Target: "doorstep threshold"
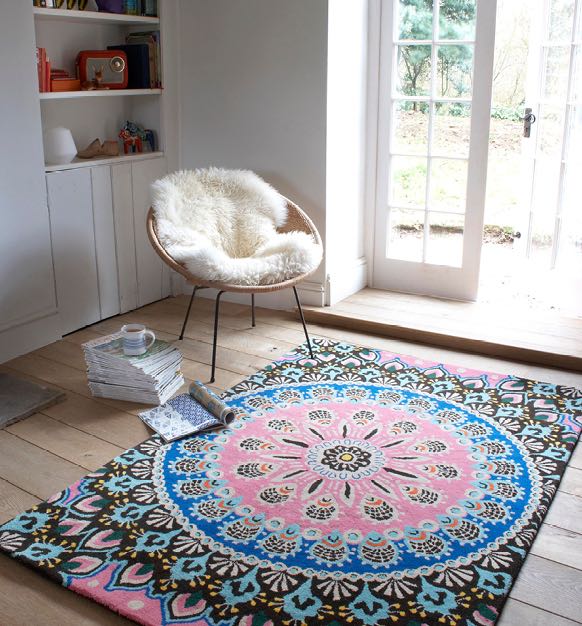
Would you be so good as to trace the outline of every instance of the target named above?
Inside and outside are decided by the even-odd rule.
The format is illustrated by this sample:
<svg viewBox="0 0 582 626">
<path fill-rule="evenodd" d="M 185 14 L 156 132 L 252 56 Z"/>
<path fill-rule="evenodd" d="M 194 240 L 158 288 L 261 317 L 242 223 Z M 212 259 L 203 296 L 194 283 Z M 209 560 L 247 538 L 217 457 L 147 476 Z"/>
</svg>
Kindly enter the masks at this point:
<svg viewBox="0 0 582 626">
<path fill-rule="evenodd" d="M 557 316 L 541 316 L 534 313 L 520 312 L 512 318 L 498 309 L 496 316 L 494 307 L 472 303 L 458 302 L 370 289 L 365 289 L 331 307 L 304 307 L 305 318 L 309 322 L 424 344 L 512 360 L 582 372 L 582 319 Z"/>
</svg>

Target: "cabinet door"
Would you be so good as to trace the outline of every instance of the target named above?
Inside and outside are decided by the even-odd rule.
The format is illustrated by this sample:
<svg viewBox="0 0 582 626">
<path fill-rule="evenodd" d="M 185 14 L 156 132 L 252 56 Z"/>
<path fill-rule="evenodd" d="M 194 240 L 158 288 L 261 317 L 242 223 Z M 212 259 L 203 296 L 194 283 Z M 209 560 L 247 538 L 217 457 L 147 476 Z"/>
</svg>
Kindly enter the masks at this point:
<svg viewBox="0 0 582 626">
<path fill-rule="evenodd" d="M 80 169 L 47 174 L 47 184 L 50 220 L 58 306 L 62 334 L 68 333 L 100 320 L 100 312 L 92 205 L 91 179 L 89 170 Z"/>
<path fill-rule="evenodd" d="M 161 260 L 155 252 L 147 236 L 146 222 L 147 213 L 151 205 L 150 185 L 156 180 L 164 176 L 167 171 L 167 165 L 165 157 L 134 162 L 132 165 L 133 209 L 135 236 L 135 247 L 137 267 L 137 295 L 138 307 L 161 299 L 169 295 L 169 269 Z"/>
<path fill-rule="evenodd" d="M 102 319 L 115 315 L 120 312 L 119 290 L 115 241 L 115 230 L 113 212 L 113 201 L 111 179 L 111 171 L 109 166 L 91 167 L 91 179 L 96 258 L 98 277 L 100 308 L 100 315 Z"/>
<path fill-rule="evenodd" d="M 115 233 L 115 244 L 117 257 L 120 312 L 124 313 L 137 308 L 137 282 L 133 206 L 132 179 L 131 164 L 125 163 L 111 166 L 112 197 L 113 201 Z"/>
</svg>

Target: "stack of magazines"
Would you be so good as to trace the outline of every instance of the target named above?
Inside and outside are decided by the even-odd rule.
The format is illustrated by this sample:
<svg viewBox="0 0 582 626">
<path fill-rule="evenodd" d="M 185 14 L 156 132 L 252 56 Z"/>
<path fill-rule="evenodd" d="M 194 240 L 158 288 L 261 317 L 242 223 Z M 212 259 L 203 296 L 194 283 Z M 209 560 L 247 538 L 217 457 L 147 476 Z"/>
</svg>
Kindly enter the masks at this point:
<svg viewBox="0 0 582 626">
<path fill-rule="evenodd" d="M 111 335 L 98 338 L 83 344 L 90 390 L 94 396 L 158 405 L 166 402 L 183 384 L 184 380 L 180 371 L 182 356 L 179 350 L 166 342 L 157 339 L 144 355 L 128 356 L 123 353 L 121 333 Z"/>
</svg>

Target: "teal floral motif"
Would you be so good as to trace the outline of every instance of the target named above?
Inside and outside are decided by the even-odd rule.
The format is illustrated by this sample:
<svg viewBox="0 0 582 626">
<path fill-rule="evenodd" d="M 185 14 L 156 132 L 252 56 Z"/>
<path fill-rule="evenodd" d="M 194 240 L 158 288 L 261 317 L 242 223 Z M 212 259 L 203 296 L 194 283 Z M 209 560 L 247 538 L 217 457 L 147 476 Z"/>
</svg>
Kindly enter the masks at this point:
<svg viewBox="0 0 582 626">
<path fill-rule="evenodd" d="M 28 546 L 23 550 L 18 551 L 18 553 L 22 558 L 41 563 L 45 562 L 47 563 L 59 559 L 66 550 L 66 548 L 60 545 L 56 545 L 51 543 L 37 542 Z"/>
</svg>

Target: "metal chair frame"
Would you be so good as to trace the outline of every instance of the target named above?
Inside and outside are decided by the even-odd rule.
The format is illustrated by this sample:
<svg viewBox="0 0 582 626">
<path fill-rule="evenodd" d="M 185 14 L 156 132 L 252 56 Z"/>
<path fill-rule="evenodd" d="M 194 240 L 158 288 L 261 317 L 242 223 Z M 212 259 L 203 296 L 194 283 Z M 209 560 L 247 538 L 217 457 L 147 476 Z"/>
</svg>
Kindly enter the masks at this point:
<svg viewBox="0 0 582 626">
<path fill-rule="evenodd" d="M 211 378 L 209 382 L 215 382 L 216 359 L 219 319 L 219 314 L 220 298 L 227 291 L 223 290 L 219 290 L 215 298 L 214 317 L 214 329 L 212 353 Z M 310 339 L 305 320 L 303 311 L 296 287 L 292 287 L 300 316 L 307 344 L 312 360 L 314 357 Z M 197 291 L 209 287 L 196 285 L 193 288 L 180 334 L 179 339 L 183 340 L 194 298 Z M 256 327 L 255 308 L 255 294 L 251 293 L 251 319 L 252 327 Z"/>
</svg>

